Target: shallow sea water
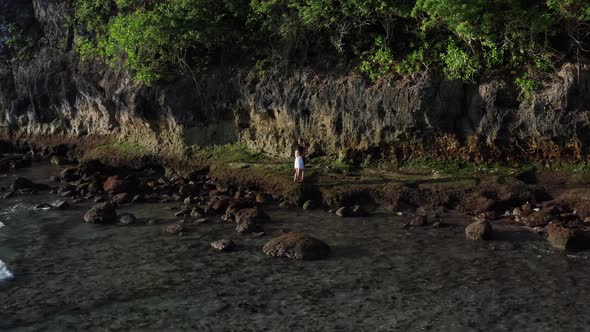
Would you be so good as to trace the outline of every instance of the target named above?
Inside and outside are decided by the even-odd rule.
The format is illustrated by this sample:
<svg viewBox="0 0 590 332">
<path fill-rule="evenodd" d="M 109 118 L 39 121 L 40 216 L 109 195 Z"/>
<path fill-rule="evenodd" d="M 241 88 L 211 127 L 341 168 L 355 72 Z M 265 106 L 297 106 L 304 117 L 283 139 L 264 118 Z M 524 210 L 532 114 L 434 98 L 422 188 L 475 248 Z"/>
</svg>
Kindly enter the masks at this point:
<svg viewBox="0 0 590 332">
<path fill-rule="evenodd" d="M 403 229 L 404 219 L 383 211 L 377 211 L 371 217 L 342 219 L 323 211 L 306 211 L 299 209 L 266 208 L 272 219 L 265 227 L 267 235 L 259 240 L 235 233 L 231 224 L 213 222 L 192 226 L 184 237 L 163 234 L 165 223 L 174 221 L 174 211 L 165 208 L 181 204 L 140 204 L 122 207 L 119 212 L 132 212 L 140 219 L 134 226 L 100 226 L 84 224 L 81 217 L 90 204 L 78 204 L 70 211 L 34 211 L 34 205 L 61 199 L 53 194 L 0 199 L 0 221 L 6 225 L 0 229 L 0 258 L 14 274 L 14 278 L 0 284 L 0 331 L 142 330 L 292 331 L 586 331 L 590 325 L 587 302 L 590 297 L 590 262 L 586 253 L 570 255 L 552 249 L 541 236 L 518 227 L 495 224 L 498 239 L 487 242 L 475 242 L 464 239 L 464 225 L 469 221 L 459 215 L 450 214 L 446 220 L 452 227 Z M 333 249 L 332 257 L 326 260 L 305 262 L 263 256 L 262 245 L 283 229 L 302 231 L 327 242 Z M 210 241 L 231 237 L 239 246 L 234 253 L 219 253 L 209 247 Z M 53 166 L 42 165 L 17 172 L 34 179 L 45 179 L 57 171 Z M 146 220 L 160 217 L 162 224 L 147 225 Z M 2 186 L 10 182 L 12 174 L 0 179 Z"/>
</svg>

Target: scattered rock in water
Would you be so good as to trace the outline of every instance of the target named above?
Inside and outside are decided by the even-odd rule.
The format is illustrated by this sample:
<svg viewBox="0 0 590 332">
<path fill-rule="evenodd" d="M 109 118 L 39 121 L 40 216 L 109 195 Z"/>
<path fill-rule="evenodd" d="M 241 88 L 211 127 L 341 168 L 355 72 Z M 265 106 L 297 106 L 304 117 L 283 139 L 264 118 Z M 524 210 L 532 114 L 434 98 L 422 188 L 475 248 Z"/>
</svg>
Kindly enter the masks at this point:
<svg viewBox="0 0 590 332">
<path fill-rule="evenodd" d="M 12 182 L 11 189 L 13 191 L 24 189 L 31 189 L 35 186 L 34 185 L 32 181 L 26 178 L 22 177 L 18 177 Z"/>
<path fill-rule="evenodd" d="M 53 206 L 49 204 L 45 203 L 41 203 L 41 204 L 36 205 L 34 209 L 37 210 L 48 210 L 52 208 L 53 208 Z"/>
<path fill-rule="evenodd" d="M 235 247 L 235 243 L 231 240 L 224 239 L 216 241 L 210 243 L 211 247 L 217 250 L 224 252 L 228 252 L 232 251 Z"/>
<path fill-rule="evenodd" d="M 338 208 L 335 212 L 336 215 L 340 217 L 351 217 L 352 215 L 352 209 L 349 207 L 340 207 L 342 208 Z"/>
<path fill-rule="evenodd" d="M 133 196 L 132 200 L 130 201 L 133 203 L 140 203 L 145 201 L 145 196 L 140 194 Z"/>
<path fill-rule="evenodd" d="M 110 195 L 114 195 L 127 192 L 131 192 L 132 190 L 130 181 L 124 179 L 117 175 L 109 177 L 104 183 L 103 186 L 103 190 Z"/>
<path fill-rule="evenodd" d="M 528 202 L 521 206 L 521 216 L 526 217 L 530 215 L 534 212 L 532 205 Z"/>
<path fill-rule="evenodd" d="M 136 218 L 133 214 L 127 213 L 126 213 L 119 216 L 119 222 L 117 222 L 121 225 L 130 225 L 136 223 Z"/>
<path fill-rule="evenodd" d="M 230 203 L 230 198 L 226 197 L 215 196 L 210 203 L 207 210 L 210 215 L 221 214 L 225 212 L 228 207 Z"/>
<path fill-rule="evenodd" d="M 105 202 L 107 203 L 102 203 L 95 206 L 88 210 L 84 216 L 84 220 L 88 223 L 97 224 L 113 224 L 117 223 L 117 214 L 114 205 L 109 202 Z"/>
<path fill-rule="evenodd" d="M 520 222 L 527 226 L 532 227 L 541 227 L 545 226 L 550 223 L 549 222 L 553 220 L 553 216 L 542 211 L 535 211 L 525 216 L 524 215 L 520 218 Z"/>
<path fill-rule="evenodd" d="M 113 203 L 118 204 L 125 204 L 130 202 L 132 198 L 132 195 L 128 193 L 122 193 L 115 195 L 111 200 Z"/>
<path fill-rule="evenodd" d="M 317 208 L 317 204 L 316 201 L 312 200 L 307 200 L 303 205 L 303 209 L 306 210 L 313 210 Z"/>
<path fill-rule="evenodd" d="M 285 257 L 293 259 L 306 260 L 311 260 L 327 258 L 330 254 L 330 247 L 325 243 L 320 240 L 299 232 L 289 232 L 273 239 L 266 243 L 263 248 L 264 255 L 278 257 Z"/>
<path fill-rule="evenodd" d="M 59 202 L 58 202 L 53 205 L 56 209 L 63 210 L 67 210 L 71 208 L 71 205 L 66 201 L 61 201 Z"/>
<path fill-rule="evenodd" d="M 270 198 L 267 194 L 261 193 L 257 193 L 255 197 L 255 199 L 256 203 L 261 204 L 268 204 L 270 200 Z"/>
<path fill-rule="evenodd" d="M 583 223 L 586 224 L 590 224 L 590 217 L 586 217 L 585 219 L 584 217 Z"/>
<path fill-rule="evenodd" d="M 52 155 L 50 158 L 50 163 L 54 165 L 66 165 L 70 164 L 70 162 L 66 157 L 58 155 Z"/>
<path fill-rule="evenodd" d="M 255 238 L 260 238 L 264 236 L 265 235 L 267 234 L 264 232 L 254 232 L 253 234 L 252 232 L 252 237 Z"/>
<path fill-rule="evenodd" d="M 65 169 L 60 173 L 60 179 L 61 177 L 62 181 L 69 182 L 75 181 L 79 179 L 80 178 L 78 174 L 78 169 L 74 167 L 70 167 Z"/>
<path fill-rule="evenodd" d="M 445 222 L 441 220 L 439 220 L 435 221 L 432 225 L 432 227 L 437 228 L 442 228 L 450 226 Z"/>
<path fill-rule="evenodd" d="M 243 234 L 248 233 L 252 233 L 260 231 L 261 226 L 259 226 L 270 218 L 265 213 L 259 206 L 254 208 L 242 209 L 237 213 L 235 217 L 237 225 L 235 230 L 239 233 Z"/>
<path fill-rule="evenodd" d="M 368 216 L 368 212 L 361 206 L 359 205 L 355 205 L 353 206 L 341 207 L 335 210 L 335 214 L 340 217 L 361 217 Z"/>
<path fill-rule="evenodd" d="M 574 228 L 575 229 L 563 227 L 560 223 L 551 223 L 544 229 L 547 235 L 547 239 L 552 246 L 559 249 L 569 251 L 574 251 L 586 249 L 589 247 L 589 239 L 585 237 L 584 233 L 580 229 Z"/>
<path fill-rule="evenodd" d="M 465 232 L 467 239 L 474 240 L 490 240 L 493 234 L 493 230 L 491 224 L 486 220 L 479 220 L 469 225 L 465 228 Z"/>
<path fill-rule="evenodd" d="M 98 197 L 95 197 L 93 201 L 96 203 L 101 203 L 106 201 L 105 197 L 101 196 L 96 196 Z"/>
<path fill-rule="evenodd" d="M 197 206 L 193 208 L 190 214 L 191 217 L 195 217 L 198 218 L 207 216 L 207 215 L 206 211 L 202 208 Z"/>
<path fill-rule="evenodd" d="M 203 224 L 209 222 L 209 219 L 207 218 L 202 218 L 197 220 L 193 223 L 197 225 Z"/>
<path fill-rule="evenodd" d="M 175 223 L 165 227 L 165 232 L 169 234 L 175 235 L 179 235 L 183 233 L 185 231 L 185 227 L 183 223 Z"/>
<path fill-rule="evenodd" d="M 196 194 L 199 190 L 200 189 L 197 185 L 193 184 L 185 184 L 180 187 L 179 192 L 178 192 L 180 196 L 184 197 Z"/>
<path fill-rule="evenodd" d="M 355 217 L 365 217 L 369 215 L 368 211 L 363 208 L 363 207 L 359 205 L 356 205 L 352 206 L 352 215 Z"/>
<path fill-rule="evenodd" d="M 174 214 L 176 218 L 177 217 L 185 217 L 190 215 L 191 211 L 188 208 L 184 208 Z"/>
<path fill-rule="evenodd" d="M 410 222 L 409 224 L 412 226 L 420 227 L 425 226 L 428 224 L 428 220 L 427 216 L 423 215 L 416 215 Z"/>
<path fill-rule="evenodd" d="M 228 215 L 229 219 L 233 219 L 234 216 L 241 210 L 248 208 L 253 208 L 255 205 L 254 201 L 246 199 L 232 199 L 226 209 L 224 213 Z"/>
</svg>

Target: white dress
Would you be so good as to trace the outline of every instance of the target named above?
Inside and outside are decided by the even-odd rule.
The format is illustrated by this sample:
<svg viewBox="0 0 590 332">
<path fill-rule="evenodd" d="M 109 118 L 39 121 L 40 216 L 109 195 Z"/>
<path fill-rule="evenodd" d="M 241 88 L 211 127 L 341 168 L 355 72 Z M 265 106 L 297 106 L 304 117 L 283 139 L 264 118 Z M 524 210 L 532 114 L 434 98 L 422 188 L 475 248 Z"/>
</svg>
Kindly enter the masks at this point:
<svg viewBox="0 0 590 332">
<path fill-rule="evenodd" d="M 304 169 L 304 162 L 302 157 L 300 156 L 301 157 L 296 157 L 294 164 L 294 168 L 297 169 Z"/>
</svg>

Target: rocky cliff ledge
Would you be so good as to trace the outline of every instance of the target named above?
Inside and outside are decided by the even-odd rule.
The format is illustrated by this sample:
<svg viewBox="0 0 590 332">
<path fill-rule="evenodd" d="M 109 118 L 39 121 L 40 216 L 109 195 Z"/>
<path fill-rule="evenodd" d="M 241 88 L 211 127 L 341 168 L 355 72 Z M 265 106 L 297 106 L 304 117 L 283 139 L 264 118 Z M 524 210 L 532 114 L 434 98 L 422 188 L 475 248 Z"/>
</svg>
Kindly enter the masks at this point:
<svg viewBox="0 0 590 332">
<path fill-rule="evenodd" d="M 81 142 L 126 141 L 143 146 L 148 151 L 157 155 L 182 158 L 186 147 L 239 142 L 254 150 L 281 157 L 290 156 L 295 137 L 302 135 L 311 143 L 311 153 L 361 161 L 367 158 L 458 158 L 471 160 L 562 159 L 586 160 L 590 147 L 590 64 L 581 60 L 577 63 L 564 63 L 530 96 L 519 95 L 514 85 L 498 75 L 473 84 L 449 81 L 432 72 L 403 77 L 390 77 L 371 84 L 361 77 L 332 72 L 318 72 L 310 68 L 271 70 L 265 73 L 243 68 L 219 68 L 194 79 L 186 78 L 169 83 L 147 86 L 133 81 L 127 72 L 114 70 L 102 63 L 81 61 L 74 50 L 73 33 L 67 26 L 68 1 L 19 0 L 3 5 L 4 21 L 0 26 L 0 129 L 4 141 L 40 146 L 64 143 L 77 144 Z M 8 20 L 15 22 L 26 38 L 37 40 L 39 46 L 17 56 L 10 49 Z"/>
</svg>

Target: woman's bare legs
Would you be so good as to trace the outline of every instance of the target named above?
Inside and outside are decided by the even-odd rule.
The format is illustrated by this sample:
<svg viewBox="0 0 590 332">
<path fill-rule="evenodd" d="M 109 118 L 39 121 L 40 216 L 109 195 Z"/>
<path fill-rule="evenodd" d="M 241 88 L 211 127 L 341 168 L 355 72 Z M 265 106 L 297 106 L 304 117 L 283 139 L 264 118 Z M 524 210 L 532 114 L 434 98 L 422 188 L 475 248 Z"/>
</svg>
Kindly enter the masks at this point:
<svg viewBox="0 0 590 332">
<path fill-rule="evenodd" d="M 300 169 L 299 172 L 299 182 L 303 182 L 304 180 L 304 169 Z"/>
<path fill-rule="evenodd" d="M 294 180 L 294 182 L 298 182 L 299 176 L 299 169 L 295 169 Z"/>
</svg>

